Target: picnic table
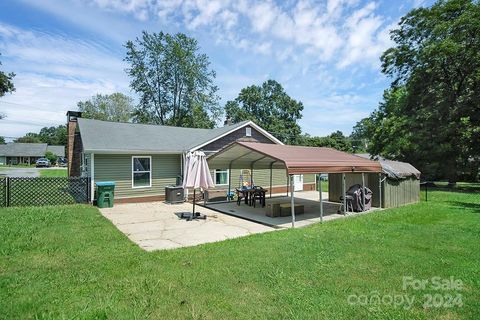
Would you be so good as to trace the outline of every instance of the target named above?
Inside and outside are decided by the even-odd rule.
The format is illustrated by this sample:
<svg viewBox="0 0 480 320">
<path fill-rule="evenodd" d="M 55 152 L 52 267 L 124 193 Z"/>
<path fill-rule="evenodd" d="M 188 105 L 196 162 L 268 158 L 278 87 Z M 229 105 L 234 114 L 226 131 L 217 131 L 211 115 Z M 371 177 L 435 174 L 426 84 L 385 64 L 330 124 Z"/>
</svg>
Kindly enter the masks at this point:
<svg viewBox="0 0 480 320">
<path fill-rule="evenodd" d="M 251 206 L 255 206 L 255 195 L 259 195 L 260 202 L 263 208 L 265 206 L 265 202 L 266 194 L 268 190 L 260 187 L 261 188 L 254 188 L 236 189 L 238 199 L 237 204 L 240 205 L 241 196 L 243 196 L 245 204 Z"/>
</svg>

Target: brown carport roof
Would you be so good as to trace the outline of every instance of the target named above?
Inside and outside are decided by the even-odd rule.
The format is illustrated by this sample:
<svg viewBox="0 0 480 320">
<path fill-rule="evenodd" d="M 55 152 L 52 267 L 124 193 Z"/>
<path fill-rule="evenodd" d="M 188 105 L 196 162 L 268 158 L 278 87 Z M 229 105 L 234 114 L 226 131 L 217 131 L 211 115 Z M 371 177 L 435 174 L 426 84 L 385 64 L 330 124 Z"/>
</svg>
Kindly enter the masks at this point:
<svg viewBox="0 0 480 320">
<path fill-rule="evenodd" d="M 288 174 L 327 173 L 368 172 L 382 172 L 381 165 L 377 162 L 359 157 L 354 155 L 329 148 L 296 146 L 258 143 L 252 142 L 241 142 L 237 141 L 229 145 L 208 158 L 208 164 L 211 169 L 223 169 L 227 168 L 236 169 L 244 169 L 251 168 L 256 169 L 279 168 L 286 169 Z"/>
</svg>

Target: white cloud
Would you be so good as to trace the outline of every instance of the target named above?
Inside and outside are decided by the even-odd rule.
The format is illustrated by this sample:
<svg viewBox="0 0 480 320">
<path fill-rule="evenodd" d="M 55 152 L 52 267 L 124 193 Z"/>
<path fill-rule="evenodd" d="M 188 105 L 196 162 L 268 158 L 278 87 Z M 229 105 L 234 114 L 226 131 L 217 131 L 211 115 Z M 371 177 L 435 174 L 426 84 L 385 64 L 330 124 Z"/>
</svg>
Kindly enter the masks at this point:
<svg viewBox="0 0 480 320">
<path fill-rule="evenodd" d="M 277 18 L 279 14 L 278 9 L 270 2 L 262 2 L 256 4 L 249 8 L 247 12 L 251 21 L 252 26 L 255 31 L 259 32 L 263 32 L 267 30 Z"/>
<path fill-rule="evenodd" d="M 99 6 L 100 8 L 114 10 L 118 10 L 122 12 L 133 14 L 138 20 L 144 21 L 148 19 L 150 15 L 150 2 L 152 1 L 146 0 L 91 0 L 91 2 Z"/>
<path fill-rule="evenodd" d="M 53 34 L 21 30 L 22 35 L 15 35 L 15 31 L 0 24 L 0 51 L 9 50 L 9 55 L 17 58 L 5 61 L 5 67 L 17 72 L 18 90 L 8 101 L 26 103 L 33 101 L 42 108 L 53 110 L 54 99 L 48 99 L 58 94 L 56 105 L 68 107 L 98 91 L 128 91 L 120 44 L 139 35 L 141 30 L 175 32 L 185 32 L 199 40 L 203 52 L 209 55 L 218 76 L 217 81 L 223 101 L 235 97 L 243 86 L 259 84 L 269 76 L 281 81 L 291 95 L 304 102 L 305 108 L 302 126 L 308 133 L 317 134 L 339 128 L 347 132 L 359 117 L 366 115 L 376 104 L 387 81 L 379 81 L 378 57 L 390 43 L 388 32 L 395 18 L 385 16 L 380 5 L 370 0 L 290 0 L 286 1 L 232 0 L 146 0 L 142 1 L 126 0 L 67 0 L 59 2 L 55 0 L 20 0 L 35 8 L 56 16 L 63 23 L 94 37 L 94 41 L 75 39 L 69 35 Z M 367 103 L 355 100 L 373 91 L 378 94 Z M 63 111 L 55 111 L 58 116 L 55 121 L 63 121 Z M 54 119 L 53 114 L 44 114 L 38 118 Z M 118 52 L 111 52 L 104 47 L 115 48 Z M 40 89 L 42 84 L 46 85 L 44 94 Z M 2 42 L 7 37 L 16 39 Z M 104 46 L 99 39 L 109 43 Z M 28 98 L 20 100 L 19 94 Z M 322 101 L 321 108 L 315 102 Z"/>
<path fill-rule="evenodd" d="M 348 31 L 348 36 L 341 58 L 337 63 L 338 67 L 343 68 L 357 63 L 371 65 L 378 68 L 379 62 L 379 58 L 382 52 L 389 46 L 390 42 L 388 35 L 388 30 L 394 26 L 392 24 L 382 28 L 384 24 L 384 19 L 375 14 L 376 4 L 371 2 L 353 13 L 345 22 L 345 26 Z"/>
<path fill-rule="evenodd" d="M 262 43 L 254 48 L 254 51 L 259 53 L 262 54 L 269 54 L 271 50 L 272 44 L 269 42 L 264 42 L 266 43 Z"/>
<path fill-rule="evenodd" d="M 282 51 L 286 48 L 294 48 L 294 52 L 309 55 L 314 64 L 319 61 L 333 64 L 340 68 L 344 68 L 362 60 L 366 66 L 378 67 L 378 57 L 388 44 L 384 38 L 386 19 L 375 12 L 378 8 L 374 1 L 362 6 L 359 0 L 328 0 L 321 2 L 306 0 L 291 1 L 286 6 L 271 0 L 262 1 L 252 0 L 167 0 L 163 1 L 149 0 L 91 0 L 105 10 L 117 10 L 124 13 L 130 13 L 138 19 L 145 17 L 144 10 L 153 13 L 146 16 L 159 16 L 163 22 L 173 23 L 180 21 L 189 29 L 194 31 L 200 29 L 210 32 L 217 43 L 226 42 L 234 47 L 262 54 L 267 54 L 274 51 Z M 286 60 L 285 55 L 275 55 L 282 61 Z M 270 47 L 266 48 L 266 43 L 271 43 Z"/>
<path fill-rule="evenodd" d="M 0 51 L 8 70 L 14 70 L 16 74 L 14 81 L 16 92 L 5 96 L 0 101 L 0 110 L 8 115 L 6 120 L 1 120 L 0 135 L 17 137 L 32 130 L 32 126 L 41 126 L 65 123 L 65 112 L 70 109 L 75 109 L 78 101 L 87 99 L 97 93 L 111 93 L 117 91 L 128 93 L 128 80 L 123 70 L 125 66 L 121 59 L 98 43 L 76 39 L 59 34 L 53 34 L 37 31 L 26 30 L 9 25 L 0 23 Z"/>
</svg>

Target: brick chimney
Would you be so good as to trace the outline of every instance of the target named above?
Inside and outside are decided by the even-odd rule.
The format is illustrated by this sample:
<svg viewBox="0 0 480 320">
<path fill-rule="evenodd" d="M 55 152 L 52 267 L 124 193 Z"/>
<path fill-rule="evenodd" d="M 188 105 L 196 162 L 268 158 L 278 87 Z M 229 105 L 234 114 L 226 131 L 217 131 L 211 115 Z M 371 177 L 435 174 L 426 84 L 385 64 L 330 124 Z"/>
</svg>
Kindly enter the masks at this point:
<svg viewBox="0 0 480 320">
<path fill-rule="evenodd" d="M 75 111 L 68 111 L 67 114 L 67 153 L 66 153 L 68 161 L 68 176 L 71 177 L 80 176 L 81 156 L 82 148 L 81 137 L 79 131 L 78 133 L 77 124 L 78 124 L 77 119 L 81 117 L 82 113 Z"/>
</svg>

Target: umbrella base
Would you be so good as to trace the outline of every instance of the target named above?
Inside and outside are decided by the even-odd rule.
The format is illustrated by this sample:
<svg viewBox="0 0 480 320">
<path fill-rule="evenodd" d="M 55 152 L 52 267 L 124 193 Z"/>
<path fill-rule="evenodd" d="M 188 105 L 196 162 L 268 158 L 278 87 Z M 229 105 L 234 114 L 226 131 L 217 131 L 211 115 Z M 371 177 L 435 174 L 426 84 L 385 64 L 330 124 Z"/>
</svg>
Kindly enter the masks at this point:
<svg viewBox="0 0 480 320">
<path fill-rule="evenodd" d="M 186 219 L 187 221 L 198 220 L 200 219 L 205 220 L 207 219 L 207 216 L 199 213 L 200 212 L 197 212 L 193 213 L 181 213 L 180 219 Z"/>
</svg>

